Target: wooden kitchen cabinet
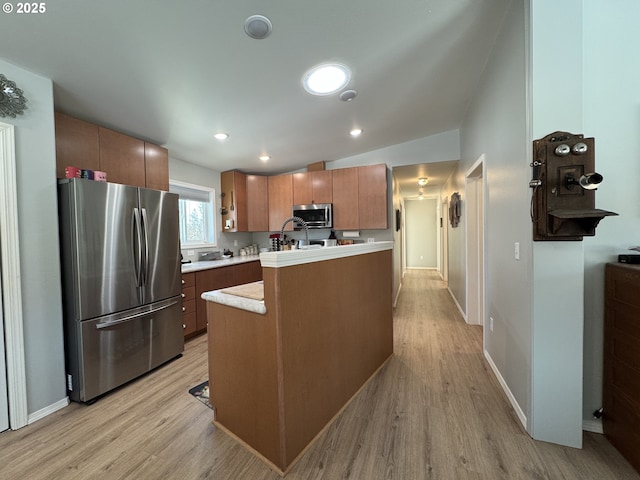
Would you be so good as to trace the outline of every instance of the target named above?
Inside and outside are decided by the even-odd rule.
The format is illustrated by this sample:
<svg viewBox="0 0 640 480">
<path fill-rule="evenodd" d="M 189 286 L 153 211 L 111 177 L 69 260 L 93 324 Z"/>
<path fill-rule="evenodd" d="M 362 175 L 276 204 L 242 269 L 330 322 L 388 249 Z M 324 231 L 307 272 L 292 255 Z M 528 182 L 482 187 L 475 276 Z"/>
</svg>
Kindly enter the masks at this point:
<svg viewBox="0 0 640 480">
<path fill-rule="evenodd" d="M 227 171 L 221 173 L 221 207 L 225 212 L 222 216 L 222 227 L 225 232 L 244 232 L 248 231 L 247 205 L 247 182 L 245 173 L 235 171 Z"/>
<path fill-rule="evenodd" d="M 200 333 L 206 330 L 207 324 L 207 320 L 206 301 L 201 298 L 203 292 L 221 289 L 233 286 L 262 280 L 262 268 L 259 260 L 248 262 L 240 263 L 223 267 L 213 268 L 195 272 L 195 294 L 196 324 L 196 333 Z"/>
<path fill-rule="evenodd" d="M 168 162 L 168 151 L 164 148 L 98 125 L 83 121 L 59 112 L 55 112 L 56 166 L 56 178 L 65 178 L 65 166 L 72 166 L 83 169 L 107 172 L 107 182 L 117 183 L 168 191 L 169 181 Z"/>
<path fill-rule="evenodd" d="M 145 181 L 146 188 L 169 191 L 169 179 L 168 175 L 169 161 L 168 150 L 152 143 L 144 142 L 144 149 Z"/>
<path fill-rule="evenodd" d="M 280 231 L 283 222 L 292 216 L 293 197 L 292 174 L 286 174 L 288 175 L 268 176 L 268 183 L 269 222 L 269 231 Z M 292 221 L 286 226 L 285 231 L 293 231 Z"/>
<path fill-rule="evenodd" d="M 640 470 L 640 297 L 640 265 L 608 263 L 605 268 L 605 309 L 603 363 L 603 428 L 606 437 L 639 472 Z"/>
<path fill-rule="evenodd" d="M 129 136 L 103 127 L 99 127 L 100 149 L 100 170 L 107 173 L 107 180 L 110 182 L 142 187 L 146 186 L 146 181 L 144 157 L 144 141 Z"/>
<path fill-rule="evenodd" d="M 386 164 L 371 165 L 358 167 L 358 195 L 359 229 L 384 229 L 388 228 L 387 187 L 387 169 Z"/>
<path fill-rule="evenodd" d="M 387 186 L 387 171 L 386 164 L 375 165 L 364 166 L 333 170 L 333 210 L 334 230 L 367 229 L 388 229 Z"/>
<path fill-rule="evenodd" d="M 196 333 L 196 311 L 195 288 L 195 273 L 195 272 L 182 274 L 182 290 L 181 294 L 182 298 L 183 326 L 183 332 L 186 339 Z"/>
<path fill-rule="evenodd" d="M 93 170 L 100 170 L 99 165 L 99 141 L 98 126 L 81 120 L 59 112 L 55 112 L 56 165 L 56 178 L 65 178 L 65 167 L 70 166 Z"/>
<path fill-rule="evenodd" d="M 246 180 L 247 202 L 247 228 L 249 232 L 264 232 L 269 231 L 269 210 L 268 187 L 268 177 L 257 175 L 247 175 Z"/>
<path fill-rule="evenodd" d="M 347 230 L 359 228 L 359 209 L 358 186 L 358 167 L 345 168 L 333 170 L 332 183 L 333 181 L 333 226 L 334 230 Z"/>
<path fill-rule="evenodd" d="M 332 203 L 333 199 L 332 170 L 302 172 L 292 174 L 293 194 L 293 205 L 310 204 L 323 204 Z"/>
</svg>

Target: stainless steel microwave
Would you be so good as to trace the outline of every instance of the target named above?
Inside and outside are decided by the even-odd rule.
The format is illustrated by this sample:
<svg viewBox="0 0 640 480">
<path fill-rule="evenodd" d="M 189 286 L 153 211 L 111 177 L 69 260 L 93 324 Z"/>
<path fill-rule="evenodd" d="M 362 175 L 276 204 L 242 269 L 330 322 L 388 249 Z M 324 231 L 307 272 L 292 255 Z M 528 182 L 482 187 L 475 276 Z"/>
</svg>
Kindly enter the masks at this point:
<svg viewBox="0 0 640 480">
<path fill-rule="evenodd" d="M 307 204 L 305 205 L 294 205 L 292 209 L 292 215 L 295 217 L 299 217 L 307 223 L 308 228 L 333 228 L 332 217 L 332 204 Z M 304 227 L 296 221 L 294 223 L 294 230 L 302 230 Z"/>
</svg>

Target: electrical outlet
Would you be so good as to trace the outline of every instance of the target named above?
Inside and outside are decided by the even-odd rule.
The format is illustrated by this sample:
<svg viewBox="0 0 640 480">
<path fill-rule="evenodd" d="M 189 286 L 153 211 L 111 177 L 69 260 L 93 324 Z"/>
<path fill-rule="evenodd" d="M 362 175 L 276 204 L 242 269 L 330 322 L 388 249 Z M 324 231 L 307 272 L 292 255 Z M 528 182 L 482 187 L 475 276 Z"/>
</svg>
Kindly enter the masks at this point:
<svg viewBox="0 0 640 480">
<path fill-rule="evenodd" d="M 520 260 L 520 244 L 519 242 L 515 242 L 514 247 L 514 256 L 515 260 Z"/>
<path fill-rule="evenodd" d="M 238 246 L 238 240 L 236 239 L 234 239 L 234 246 Z"/>
<path fill-rule="evenodd" d="M 494 330 L 494 321 L 493 317 L 489 317 L 489 327 L 491 332 L 495 331 Z"/>
<path fill-rule="evenodd" d="M 195 253 L 195 251 L 193 250 L 188 250 L 187 253 L 188 256 L 193 256 Z"/>
</svg>

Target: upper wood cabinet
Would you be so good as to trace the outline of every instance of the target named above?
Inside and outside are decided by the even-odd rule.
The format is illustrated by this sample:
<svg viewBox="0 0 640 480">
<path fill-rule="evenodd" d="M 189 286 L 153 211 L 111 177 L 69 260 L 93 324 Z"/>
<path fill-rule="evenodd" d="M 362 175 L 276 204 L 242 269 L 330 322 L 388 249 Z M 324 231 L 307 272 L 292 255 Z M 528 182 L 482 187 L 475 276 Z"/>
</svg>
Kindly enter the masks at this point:
<svg viewBox="0 0 640 480">
<path fill-rule="evenodd" d="M 292 213 L 293 197 L 292 174 L 286 174 L 288 175 L 269 176 L 268 181 L 269 224 L 269 231 L 279 231 L 284 221 L 291 217 Z M 288 231 L 293 230 L 293 226 L 291 222 L 284 229 Z"/>
<path fill-rule="evenodd" d="M 340 230 L 359 229 L 358 172 L 358 167 L 347 168 L 332 170 L 333 174 L 332 178 L 333 184 L 333 226 L 334 230 Z"/>
<path fill-rule="evenodd" d="M 224 232 L 244 232 L 248 231 L 247 205 L 247 182 L 245 173 L 234 171 L 228 171 L 221 174 L 221 202 L 222 216 L 222 227 Z"/>
<path fill-rule="evenodd" d="M 70 166 L 107 173 L 107 182 L 118 183 L 167 191 L 169 186 L 168 151 L 164 148 L 92 123 L 83 121 L 56 111 L 55 116 L 56 159 L 56 177 L 65 178 L 65 167 Z"/>
<path fill-rule="evenodd" d="M 358 194 L 359 216 L 359 229 L 384 229 L 388 228 L 387 189 L 387 169 L 386 164 L 378 164 L 358 167 Z"/>
<path fill-rule="evenodd" d="M 249 232 L 264 232 L 269 231 L 269 209 L 268 186 L 268 177 L 257 175 L 247 175 L 246 179 L 247 201 L 247 227 Z"/>
<path fill-rule="evenodd" d="M 333 206 L 334 230 L 363 229 L 388 229 L 387 196 L 387 171 L 386 164 L 372 165 L 333 170 Z"/>
<path fill-rule="evenodd" d="M 56 167 L 56 174 L 57 178 L 65 178 L 65 166 L 73 166 L 93 170 L 100 170 L 99 159 L 99 141 L 98 126 L 75 118 L 59 112 L 55 112 Z"/>
<path fill-rule="evenodd" d="M 169 191 L 169 186 L 168 170 L 169 166 L 169 158 L 167 149 L 151 143 L 145 142 L 144 148 L 146 188 Z"/>
<path fill-rule="evenodd" d="M 332 170 L 325 170 L 323 171 L 316 171 L 296 173 L 293 174 L 293 204 L 297 205 L 304 204 L 313 204 L 332 203 L 333 199 L 332 190 Z"/>
<path fill-rule="evenodd" d="M 107 180 L 111 182 L 142 187 L 146 187 L 145 156 L 144 141 L 129 136 L 103 127 L 99 127 L 100 149 L 99 147 L 100 161 L 100 170 L 107 172 Z"/>
</svg>

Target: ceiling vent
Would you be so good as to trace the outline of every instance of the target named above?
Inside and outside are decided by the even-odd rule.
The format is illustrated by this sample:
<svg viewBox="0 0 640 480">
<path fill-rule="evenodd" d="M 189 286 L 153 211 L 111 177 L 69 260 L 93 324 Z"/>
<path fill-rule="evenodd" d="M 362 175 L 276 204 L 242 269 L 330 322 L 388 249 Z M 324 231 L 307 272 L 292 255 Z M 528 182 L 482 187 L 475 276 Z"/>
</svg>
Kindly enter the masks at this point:
<svg viewBox="0 0 640 480">
<path fill-rule="evenodd" d="M 272 25 L 270 21 L 267 17 L 260 15 L 254 15 L 247 18 L 244 25 L 244 29 L 247 35 L 252 38 L 257 39 L 263 39 L 269 36 L 272 30 Z"/>
</svg>

